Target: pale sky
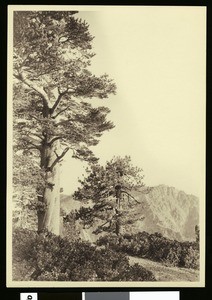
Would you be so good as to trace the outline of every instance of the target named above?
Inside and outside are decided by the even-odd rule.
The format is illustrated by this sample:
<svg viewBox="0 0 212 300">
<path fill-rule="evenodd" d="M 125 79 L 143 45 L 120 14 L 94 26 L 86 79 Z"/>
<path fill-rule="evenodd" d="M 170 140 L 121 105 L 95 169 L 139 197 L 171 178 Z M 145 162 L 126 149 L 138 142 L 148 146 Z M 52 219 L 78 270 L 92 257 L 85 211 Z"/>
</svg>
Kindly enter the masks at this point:
<svg viewBox="0 0 212 300">
<path fill-rule="evenodd" d="M 98 146 L 92 148 L 102 164 L 116 155 L 124 156 L 130 155 L 134 164 L 142 168 L 145 176 L 144 181 L 146 185 L 153 186 L 161 184 L 172 186 L 189 194 L 200 196 L 204 185 L 205 143 L 205 105 L 206 99 L 205 92 L 206 76 L 205 72 L 206 40 L 206 12 L 204 7 L 150 7 L 122 8 L 95 11 L 82 11 L 77 15 L 87 21 L 90 26 L 90 32 L 95 38 L 93 42 L 93 50 L 96 54 L 92 61 L 91 69 L 96 76 L 107 72 L 117 85 L 117 94 L 105 100 L 88 100 L 96 104 L 108 106 L 112 111 L 107 117 L 114 122 L 116 127 L 103 135 Z M 64 189 L 64 194 L 70 194 L 76 189 L 77 185 L 86 164 L 71 158 L 71 151 L 64 159 L 61 175 L 61 185 Z"/>
</svg>

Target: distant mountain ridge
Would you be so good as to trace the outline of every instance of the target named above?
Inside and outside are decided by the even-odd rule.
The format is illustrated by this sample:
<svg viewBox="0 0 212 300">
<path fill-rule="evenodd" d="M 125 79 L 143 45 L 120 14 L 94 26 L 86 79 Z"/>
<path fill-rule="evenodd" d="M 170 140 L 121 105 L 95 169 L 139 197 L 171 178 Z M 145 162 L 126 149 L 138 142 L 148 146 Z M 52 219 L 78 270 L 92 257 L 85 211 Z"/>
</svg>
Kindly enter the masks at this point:
<svg viewBox="0 0 212 300">
<path fill-rule="evenodd" d="M 160 185 L 152 188 L 148 194 L 145 194 L 134 192 L 134 196 L 142 203 L 138 205 L 136 209 L 141 214 L 141 219 L 132 224 L 124 225 L 123 231 L 127 233 L 135 233 L 141 231 L 145 231 L 149 233 L 159 232 L 165 237 L 182 241 L 188 240 L 189 241 L 195 240 L 195 226 L 199 224 L 199 199 L 195 196 L 186 194 L 185 192 L 177 190 L 176 188 L 164 185 Z M 80 207 L 80 202 L 75 200 L 70 196 L 61 195 L 61 208 L 67 213 Z M 86 239 L 95 240 L 96 236 L 92 236 L 92 229 L 84 230 L 83 228 L 82 233 L 82 237 L 86 236 Z"/>
<path fill-rule="evenodd" d="M 143 201 L 142 214 L 145 217 L 143 221 L 139 221 L 134 224 L 134 230 L 138 231 L 146 231 L 150 233 L 159 232 L 163 234 L 164 236 L 172 239 L 176 239 L 180 241 L 187 240 L 195 240 L 195 226 L 199 224 L 199 199 L 195 196 L 189 195 L 182 191 L 180 191 L 173 187 L 169 187 L 165 185 L 160 185 L 152 188 L 149 194 L 140 195 L 139 199 Z"/>
</svg>

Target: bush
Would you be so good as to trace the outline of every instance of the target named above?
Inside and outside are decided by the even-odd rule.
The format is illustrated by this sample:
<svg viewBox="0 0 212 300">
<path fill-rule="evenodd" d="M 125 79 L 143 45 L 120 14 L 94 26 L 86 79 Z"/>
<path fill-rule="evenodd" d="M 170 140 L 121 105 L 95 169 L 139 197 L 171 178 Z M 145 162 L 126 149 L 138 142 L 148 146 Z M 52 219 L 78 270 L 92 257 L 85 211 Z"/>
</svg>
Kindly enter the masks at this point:
<svg viewBox="0 0 212 300">
<path fill-rule="evenodd" d="M 155 280 L 153 273 L 138 265 L 132 268 L 129 264 L 129 260 L 125 254 L 106 248 L 98 248 L 88 243 L 79 240 L 71 243 L 65 238 L 46 232 L 39 234 L 25 230 L 16 230 L 13 235 L 14 239 L 13 247 L 14 251 L 13 253 L 15 265 L 15 274 L 12 275 L 15 280 L 28 280 L 51 281 L 114 281 L 127 280 L 142 281 L 146 280 L 150 281 Z M 21 272 L 17 277 L 18 272 L 17 271 L 22 264 L 26 266 L 27 272 L 24 276 Z"/>
<path fill-rule="evenodd" d="M 31 269 L 32 271 L 30 264 L 26 263 L 26 262 L 29 258 L 28 254 L 28 250 L 31 246 L 37 235 L 35 231 L 33 231 L 25 229 L 15 229 L 13 232 L 12 248 L 13 260 L 12 264 L 13 268 L 12 273 L 13 271 L 13 280 L 19 280 L 19 278 L 22 278 L 22 280 L 28 280 L 30 279 Z"/>
<path fill-rule="evenodd" d="M 156 281 L 156 280 L 152 272 L 139 265 L 137 262 L 136 264 L 135 264 L 131 266 L 122 273 L 120 274 L 119 279 L 119 280 L 124 281 Z"/>
<path fill-rule="evenodd" d="M 186 242 L 182 244 L 181 258 L 180 262 L 180 266 L 187 268 L 191 268 L 198 269 L 199 267 L 199 248 L 197 243 L 192 243 Z"/>
<path fill-rule="evenodd" d="M 150 234 L 146 232 L 141 232 L 130 236 L 129 234 L 123 235 L 121 239 L 113 235 L 109 235 L 99 238 L 97 244 L 101 246 L 105 245 L 118 252 L 126 253 L 129 255 L 136 256 L 153 260 L 159 262 L 165 263 L 166 265 L 173 266 L 198 269 L 199 267 L 199 244 L 196 242 L 180 242 L 175 240 L 171 240 L 162 236 L 162 234 L 158 233 Z"/>
</svg>

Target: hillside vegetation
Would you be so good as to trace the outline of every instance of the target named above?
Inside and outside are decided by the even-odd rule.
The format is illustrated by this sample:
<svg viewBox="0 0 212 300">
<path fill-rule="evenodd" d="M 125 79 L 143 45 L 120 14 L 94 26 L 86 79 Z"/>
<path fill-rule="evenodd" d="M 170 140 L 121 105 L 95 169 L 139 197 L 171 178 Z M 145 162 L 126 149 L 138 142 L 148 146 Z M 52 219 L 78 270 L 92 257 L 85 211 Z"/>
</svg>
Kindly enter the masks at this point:
<svg viewBox="0 0 212 300">
<path fill-rule="evenodd" d="M 125 253 L 129 255 L 143 258 L 147 258 L 154 261 L 165 263 L 166 265 L 186 268 L 199 269 L 199 242 L 180 242 L 175 240 L 171 240 L 164 237 L 160 233 L 150 234 L 146 232 L 141 232 L 133 235 L 126 234 L 119 238 L 114 235 L 109 235 L 102 237 L 97 241 L 97 245 L 106 245 L 115 251 Z"/>
<path fill-rule="evenodd" d="M 152 272 L 138 264 L 129 264 L 129 260 L 126 254 L 119 253 L 108 248 L 99 249 L 90 243 L 77 240 L 71 242 L 66 238 L 60 237 L 48 232 L 37 234 L 36 232 L 24 229 L 16 229 L 13 234 L 13 280 L 18 281 L 24 280 L 27 281 L 31 280 L 42 281 L 154 281 L 156 280 Z"/>
<path fill-rule="evenodd" d="M 133 224 L 124 225 L 124 233 L 118 237 L 113 233 L 106 233 L 94 234 L 94 227 L 83 227 L 83 222 L 76 220 L 76 212 L 81 207 L 81 203 L 68 196 L 61 195 L 61 225 L 63 224 L 60 237 L 48 232 L 39 234 L 35 231 L 16 227 L 13 234 L 13 280 L 60 281 L 173 281 L 198 281 L 199 275 L 199 245 L 197 232 L 189 227 L 185 230 L 189 220 L 190 213 L 196 209 L 196 217 L 190 220 L 193 225 L 198 218 L 197 208 L 198 202 L 195 197 L 187 195 L 174 189 L 163 186 L 155 187 L 148 195 L 142 195 L 142 202 L 137 207 L 144 219 Z M 179 217 L 181 199 L 184 199 L 184 215 Z M 179 240 L 167 236 L 176 236 L 177 222 L 181 224 L 178 229 Z M 185 231 L 190 237 L 190 241 L 181 241 Z M 141 230 L 149 226 L 149 232 Z M 152 233 L 155 227 L 161 231 Z M 89 207 L 92 203 L 88 202 L 85 206 Z M 166 232 L 166 237 L 161 233 Z M 151 200 L 153 204 L 149 205 Z"/>
</svg>

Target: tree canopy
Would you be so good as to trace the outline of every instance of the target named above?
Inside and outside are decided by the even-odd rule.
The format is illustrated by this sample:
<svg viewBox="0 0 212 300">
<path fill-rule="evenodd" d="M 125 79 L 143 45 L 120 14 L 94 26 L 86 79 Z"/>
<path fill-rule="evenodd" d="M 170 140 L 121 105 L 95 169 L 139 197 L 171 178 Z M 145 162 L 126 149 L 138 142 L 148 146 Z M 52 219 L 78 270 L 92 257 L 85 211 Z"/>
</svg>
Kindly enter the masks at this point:
<svg viewBox="0 0 212 300">
<path fill-rule="evenodd" d="M 25 149 L 28 144 L 39 150 L 39 146 L 47 133 L 49 137 L 49 143 L 60 140 L 74 150 L 74 156 L 79 157 L 88 158 L 91 153 L 87 147 L 98 143 L 100 137 L 104 131 L 113 128 L 112 122 L 106 120 L 106 116 L 109 112 L 108 108 L 102 106 L 94 108 L 88 103 L 82 100 L 94 97 L 102 98 L 107 98 L 109 93 L 115 93 L 115 84 L 105 74 L 99 77 L 97 77 L 90 72 L 88 68 L 91 63 L 91 59 L 94 55 L 91 43 L 93 39 L 88 30 L 88 24 L 81 20 L 74 17 L 75 12 L 33 11 L 34 12 L 22 11 L 14 12 L 14 77 L 19 80 L 15 86 L 14 97 L 15 95 L 14 103 L 18 117 L 17 126 L 22 135 L 17 138 L 22 141 Z M 20 89 L 22 90 L 20 98 Z"/>
</svg>

